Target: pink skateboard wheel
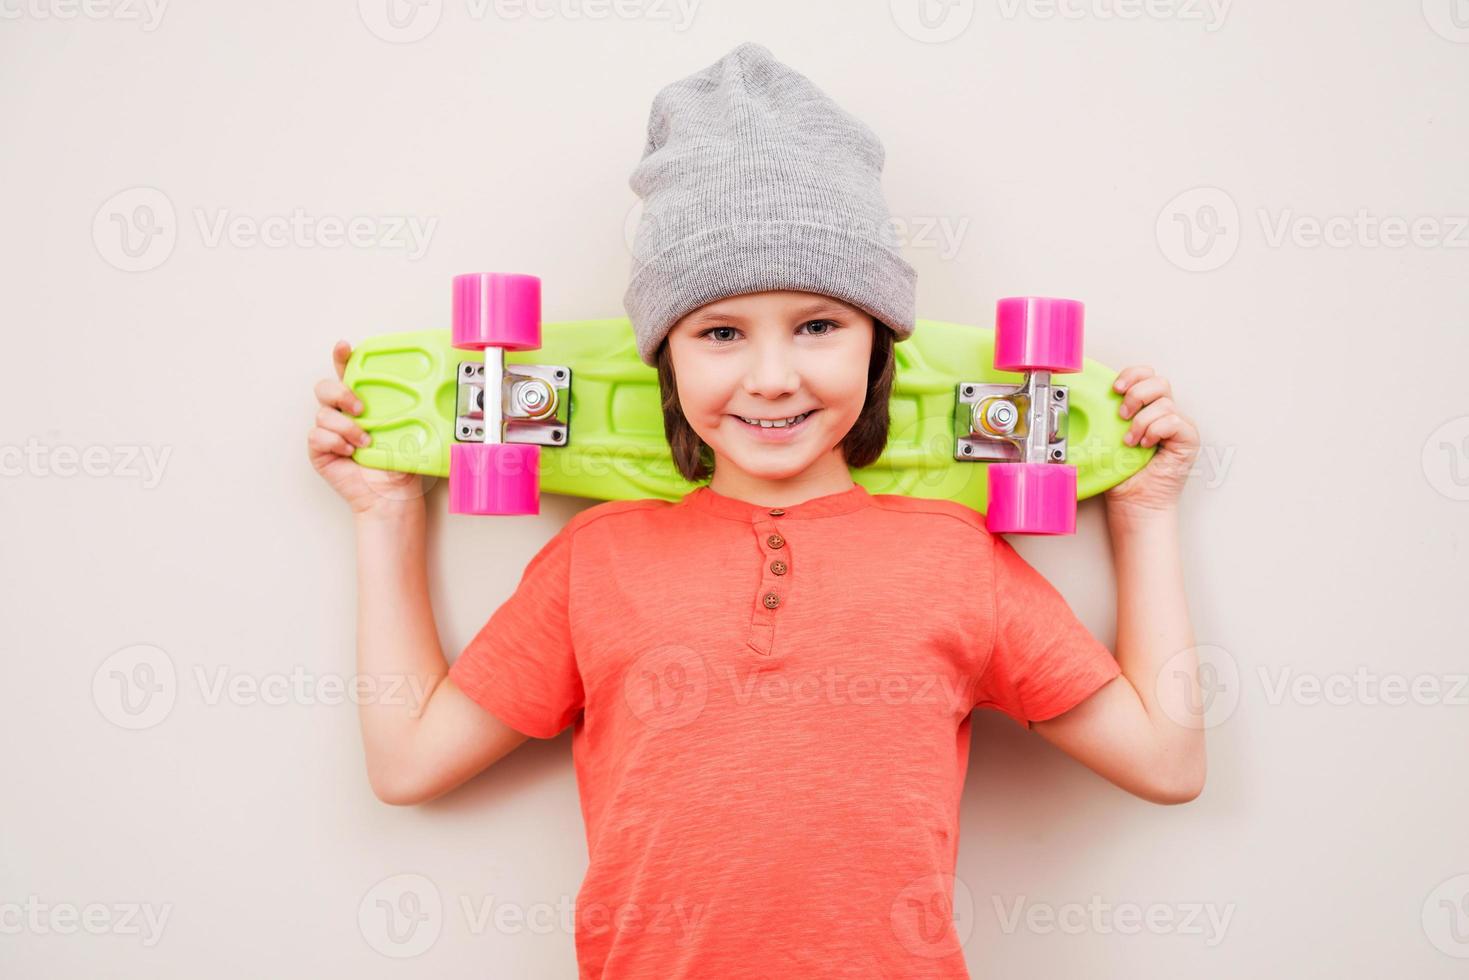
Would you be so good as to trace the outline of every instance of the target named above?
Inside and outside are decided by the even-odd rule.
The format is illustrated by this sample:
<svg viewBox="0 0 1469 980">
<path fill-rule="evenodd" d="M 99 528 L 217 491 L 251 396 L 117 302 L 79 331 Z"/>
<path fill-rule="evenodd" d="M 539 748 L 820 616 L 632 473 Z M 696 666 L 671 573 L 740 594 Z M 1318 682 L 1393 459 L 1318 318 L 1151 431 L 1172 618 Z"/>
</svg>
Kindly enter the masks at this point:
<svg viewBox="0 0 1469 980">
<path fill-rule="evenodd" d="M 488 347 L 498 347 L 510 350 L 533 350 L 541 347 L 541 282 L 537 276 L 503 273 L 473 273 L 455 276 L 453 280 L 452 344 L 457 349 L 482 350 Z"/>
<path fill-rule="evenodd" d="M 449 500 L 451 513 L 479 515 L 531 515 L 539 513 L 539 474 L 540 446 L 533 444 L 503 444 L 457 443 L 450 447 Z"/>
<path fill-rule="evenodd" d="M 986 514 L 986 528 L 993 533 L 1071 534 L 1075 532 L 1077 497 L 1077 468 L 1071 465 L 1052 463 L 990 463 L 988 467 L 989 504 Z"/>
<path fill-rule="evenodd" d="M 1057 373 L 1079 372 L 1082 368 L 1084 305 L 1076 300 L 1039 297 L 1010 297 L 997 302 L 994 364 L 998 370 L 1020 372 L 1045 370 Z"/>
</svg>

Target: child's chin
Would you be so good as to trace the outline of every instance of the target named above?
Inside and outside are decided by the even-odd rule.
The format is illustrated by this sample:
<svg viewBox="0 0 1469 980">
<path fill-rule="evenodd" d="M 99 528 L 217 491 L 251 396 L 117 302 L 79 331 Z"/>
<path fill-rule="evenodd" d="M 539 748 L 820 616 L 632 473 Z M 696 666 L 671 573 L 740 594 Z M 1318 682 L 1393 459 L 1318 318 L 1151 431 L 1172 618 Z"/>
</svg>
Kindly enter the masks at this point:
<svg viewBox="0 0 1469 980">
<path fill-rule="evenodd" d="M 772 447 L 764 453 L 757 451 L 753 453 L 743 447 L 726 455 L 739 469 L 753 477 L 771 481 L 785 480 L 800 475 L 815 459 L 808 457 L 810 453 L 802 452 L 797 456 L 788 452 L 779 453 L 779 458 L 773 458 L 778 454 L 772 451 L 779 447 Z"/>
</svg>

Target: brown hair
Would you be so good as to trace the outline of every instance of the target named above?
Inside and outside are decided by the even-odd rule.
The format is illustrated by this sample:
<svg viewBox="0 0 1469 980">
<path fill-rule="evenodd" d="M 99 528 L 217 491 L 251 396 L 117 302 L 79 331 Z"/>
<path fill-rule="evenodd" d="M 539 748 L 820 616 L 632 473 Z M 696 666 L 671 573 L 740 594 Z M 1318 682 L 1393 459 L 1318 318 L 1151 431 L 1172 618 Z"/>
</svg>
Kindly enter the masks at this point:
<svg viewBox="0 0 1469 980">
<path fill-rule="evenodd" d="M 889 405 L 895 374 L 894 344 L 895 336 L 891 328 L 874 318 L 873 340 L 868 372 L 867 392 L 863 408 L 854 424 L 838 445 L 848 466 L 857 469 L 869 466 L 877 460 L 886 446 L 890 422 Z M 665 431 L 675 465 L 685 480 L 696 483 L 709 479 L 713 475 L 714 461 L 712 449 L 698 436 L 685 417 L 678 399 L 676 377 L 666 336 L 655 353 Z"/>
</svg>

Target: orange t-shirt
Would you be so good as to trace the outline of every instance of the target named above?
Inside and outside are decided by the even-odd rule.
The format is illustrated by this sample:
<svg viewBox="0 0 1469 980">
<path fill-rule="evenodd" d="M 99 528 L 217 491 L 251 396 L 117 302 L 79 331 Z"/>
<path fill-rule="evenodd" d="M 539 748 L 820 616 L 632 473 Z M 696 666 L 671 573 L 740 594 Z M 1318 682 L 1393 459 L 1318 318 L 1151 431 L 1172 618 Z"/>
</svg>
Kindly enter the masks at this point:
<svg viewBox="0 0 1469 980">
<path fill-rule="evenodd" d="M 605 502 L 578 513 L 528 564 L 519 585 L 457 659 L 449 675 L 467 695 L 519 732 L 547 739 L 573 724 L 573 753 L 590 864 L 575 903 L 575 940 L 580 977 L 606 980 L 821 977 L 967 978 L 962 948 L 951 919 L 960 798 L 966 772 L 972 708 L 998 708 L 1023 726 L 1064 713 L 1121 672 L 1109 650 L 1088 632 L 1056 590 L 1003 540 L 986 532 L 981 514 L 956 502 L 869 493 L 858 486 L 783 508 L 766 508 L 700 487 L 677 501 L 645 500 Z"/>
</svg>

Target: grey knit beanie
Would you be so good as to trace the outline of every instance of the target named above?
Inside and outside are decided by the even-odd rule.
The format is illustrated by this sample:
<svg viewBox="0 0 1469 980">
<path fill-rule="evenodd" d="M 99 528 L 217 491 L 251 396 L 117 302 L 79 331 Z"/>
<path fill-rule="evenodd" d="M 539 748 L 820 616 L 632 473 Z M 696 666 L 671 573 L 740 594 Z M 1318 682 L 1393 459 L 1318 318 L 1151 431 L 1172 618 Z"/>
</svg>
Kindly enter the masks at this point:
<svg viewBox="0 0 1469 980">
<path fill-rule="evenodd" d="M 878 136 L 804 77 L 775 59 L 765 47 L 747 41 L 706 69 L 663 87 L 653 101 L 644 153 L 629 182 L 644 209 L 634 238 L 632 276 L 623 302 L 635 329 L 640 359 L 654 366 L 656 350 L 673 325 L 687 312 L 726 296 L 771 290 L 799 290 L 831 296 L 858 307 L 892 329 L 900 342 L 913 333 L 916 272 L 901 256 L 879 181 L 886 153 Z"/>
</svg>

